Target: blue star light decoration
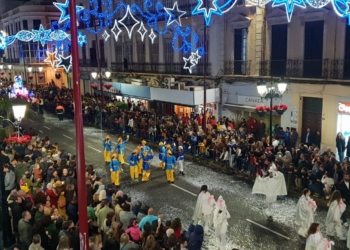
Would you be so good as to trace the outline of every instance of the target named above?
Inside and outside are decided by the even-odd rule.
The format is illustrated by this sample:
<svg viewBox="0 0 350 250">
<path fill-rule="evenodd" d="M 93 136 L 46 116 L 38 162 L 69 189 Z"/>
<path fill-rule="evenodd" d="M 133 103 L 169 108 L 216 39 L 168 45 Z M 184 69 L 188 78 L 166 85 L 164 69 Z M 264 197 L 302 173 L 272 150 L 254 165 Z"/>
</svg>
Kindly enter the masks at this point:
<svg viewBox="0 0 350 250">
<path fill-rule="evenodd" d="M 273 4 L 272 7 L 278 7 L 283 5 L 285 6 L 288 22 L 292 21 L 291 20 L 295 5 L 296 6 L 303 8 L 306 8 L 305 1 L 306 0 L 273 0 Z"/>
<path fill-rule="evenodd" d="M 350 25 L 350 0 L 334 0 L 332 1 L 333 7 L 335 12 L 339 17 L 348 18 L 348 25 Z"/>
<path fill-rule="evenodd" d="M 70 69 L 72 66 L 72 56 L 70 55 L 66 57 L 65 57 L 61 55 L 59 55 L 59 61 L 57 65 L 58 68 L 64 68 L 67 73 L 68 73 Z"/>
<path fill-rule="evenodd" d="M 39 40 L 43 47 L 47 41 L 52 41 L 52 38 L 50 36 L 51 30 L 45 30 L 41 23 L 39 30 L 32 30 L 33 34 L 35 35 L 33 39 L 33 42 L 38 42 Z"/>
<path fill-rule="evenodd" d="M 221 16 L 223 14 L 221 9 L 217 4 L 217 0 L 208 0 L 209 5 L 211 5 L 211 7 L 205 7 L 204 4 L 203 0 L 198 0 L 198 4 L 197 5 L 192 11 L 192 15 L 198 15 L 203 14 L 205 21 L 206 25 L 209 26 L 211 22 L 212 16 L 213 14 Z"/>
<path fill-rule="evenodd" d="M 167 22 L 167 26 L 168 26 L 175 22 L 176 23 L 181 26 L 181 17 L 185 15 L 186 13 L 186 11 L 182 11 L 180 9 L 179 11 L 178 2 L 176 1 L 173 6 L 173 8 L 168 8 L 164 7 L 164 10 L 168 13 L 169 17 Z"/>
<path fill-rule="evenodd" d="M 65 1 L 67 2 L 63 3 L 53 2 L 54 5 L 60 10 L 61 14 L 60 18 L 58 22 L 60 23 L 64 23 L 63 22 L 70 19 L 70 15 L 68 14 L 69 2 L 71 1 L 67 0 Z M 82 6 L 76 6 L 76 13 L 78 13 L 84 9 L 84 7 Z"/>
<path fill-rule="evenodd" d="M 86 35 L 81 33 L 79 30 L 78 35 L 78 40 L 77 38 L 78 42 L 78 44 L 81 48 L 84 44 L 88 44 L 87 43 Z"/>
<path fill-rule="evenodd" d="M 6 40 L 6 39 L 2 34 L 0 31 L 0 49 L 3 50 L 7 47 Z"/>
</svg>

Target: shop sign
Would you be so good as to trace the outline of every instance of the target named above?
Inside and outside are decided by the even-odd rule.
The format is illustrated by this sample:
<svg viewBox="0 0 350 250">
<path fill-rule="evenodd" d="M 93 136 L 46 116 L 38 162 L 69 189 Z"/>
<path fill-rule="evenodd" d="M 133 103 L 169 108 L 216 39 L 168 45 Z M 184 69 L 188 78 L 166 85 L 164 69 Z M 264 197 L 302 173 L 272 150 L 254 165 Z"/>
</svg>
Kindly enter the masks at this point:
<svg viewBox="0 0 350 250">
<path fill-rule="evenodd" d="M 265 104 L 264 100 L 260 97 L 246 96 L 238 96 L 238 104 L 243 105 L 252 106 L 256 106 Z"/>
<path fill-rule="evenodd" d="M 341 113 L 343 113 L 350 114 L 350 103 L 346 102 L 339 102 L 338 108 L 338 112 Z"/>
</svg>

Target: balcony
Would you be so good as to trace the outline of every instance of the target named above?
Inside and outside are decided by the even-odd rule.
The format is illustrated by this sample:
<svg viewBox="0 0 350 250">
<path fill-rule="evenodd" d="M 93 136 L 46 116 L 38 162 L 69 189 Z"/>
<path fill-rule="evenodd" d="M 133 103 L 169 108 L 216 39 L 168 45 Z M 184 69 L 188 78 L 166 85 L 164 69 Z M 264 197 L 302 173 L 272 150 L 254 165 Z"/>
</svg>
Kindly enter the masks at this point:
<svg viewBox="0 0 350 250">
<path fill-rule="evenodd" d="M 325 59 L 326 60 L 268 60 L 260 62 L 260 76 L 272 76 L 285 77 L 306 78 L 314 78 L 327 79 L 329 74 L 328 75 L 329 67 L 329 60 Z"/>
<path fill-rule="evenodd" d="M 128 63 L 128 67 L 124 69 L 124 63 L 118 63 L 112 62 L 111 67 L 113 72 L 132 72 L 143 73 L 166 74 L 189 75 L 203 75 L 204 69 L 203 64 L 199 64 L 192 68 L 192 74 L 186 69 L 183 68 L 185 64 L 181 63 Z M 210 64 L 207 64 L 207 75 L 211 75 L 211 68 Z"/>
<path fill-rule="evenodd" d="M 250 61 L 235 60 L 233 61 L 224 61 L 224 75 L 249 75 L 250 73 Z"/>
<path fill-rule="evenodd" d="M 335 79 L 342 79 L 346 80 L 350 79 L 350 60 L 332 60 L 330 66 L 330 78 Z"/>
<path fill-rule="evenodd" d="M 79 66 L 82 67 L 98 67 L 98 63 L 97 60 L 86 60 L 80 59 L 79 62 Z M 100 61 L 100 64 L 101 68 L 107 68 L 107 62 L 105 61 Z"/>
<path fill-rule="evenodd" d="M 12 64 L 19 64 L 20 62 L 19 58 L 3 58 L 3 63 Z"/>
</svg>

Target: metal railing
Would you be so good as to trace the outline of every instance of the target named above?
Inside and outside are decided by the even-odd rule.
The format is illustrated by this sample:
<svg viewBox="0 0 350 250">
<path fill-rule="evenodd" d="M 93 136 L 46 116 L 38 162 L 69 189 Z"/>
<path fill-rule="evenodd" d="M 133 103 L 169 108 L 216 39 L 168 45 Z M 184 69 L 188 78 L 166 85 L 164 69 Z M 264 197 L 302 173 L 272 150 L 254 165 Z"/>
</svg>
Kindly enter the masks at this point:
<svg viewBox="0 0 350 250">
<path fill-rule="evenodd" d="M 86 60 L 80 59 L 79 62 L 79 66 L 82 67 L 98 67 L 98 64 L 97 60 Z M 101 68 L 107 68 L 107 62 L 105 61 L 100 61 Z"/>
<path fill-rule="evenodd" d="M 329 59 L 319 60 L 294 60 L 290 59 L 288 60 L 266 60 L 260 62 L 260 76 L 280 76 L 302 78 L 318 78 L 325 79 L 329 78 Z"/>
<path fill-rule="evenodd" d="M 333 79 L 350 79 L 350 60 L 332 60 L 330 64 L 330 78 Z"/>
<path fill-rule="evenodd" d="M 18 64 L 20 63 L 20 59 L 18 58 L 4 58 L 3 61 L 3 63 Z"/>
<path fill-rule="evenodd" d="M 185 64 L 181 63 L 128 63 L 126 68 L 124 64 L 125 63 L 118 63 L 112 62 L 111 65 L 111 69 L 116 72 L 128 72 L 151 73 L 169 74 L 190 75 L 203 75 L 203 73 L 204 69 L 203 64 L 199 64 L 192 68 L 192 74 L 186 69 L 183 68 Z M 211 72 L 211 66 L 209 63 L 207 66 L 207 72 Z"/>
<path fill-rule="evenodd" d="M 247 61 L 243 60 L 235 60 L 233 61 L 224 61 L 224 75 L 250 75 L 250 60 Z"/>
</svg>

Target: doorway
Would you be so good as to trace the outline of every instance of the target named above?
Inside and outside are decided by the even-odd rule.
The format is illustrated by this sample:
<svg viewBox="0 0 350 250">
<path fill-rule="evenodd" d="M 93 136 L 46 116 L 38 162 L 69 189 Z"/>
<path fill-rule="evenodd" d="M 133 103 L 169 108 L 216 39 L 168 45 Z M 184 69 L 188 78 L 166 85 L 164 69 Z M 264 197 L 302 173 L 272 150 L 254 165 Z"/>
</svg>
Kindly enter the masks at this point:
<svg viewBox="0 0 350 250">
<path fill-rule="evenodd" d="M 304 97 L 303 99 L 302 120 L 302 135 L 301 142 L 304 142 L 306 137 L 307 128 L 310 128 L 311 132 L 314 134 L 318 129 L 321 133 L 322 119 L 322 104 L 323 100 L 322 98 L 318 98 Z"/>
</svg>

